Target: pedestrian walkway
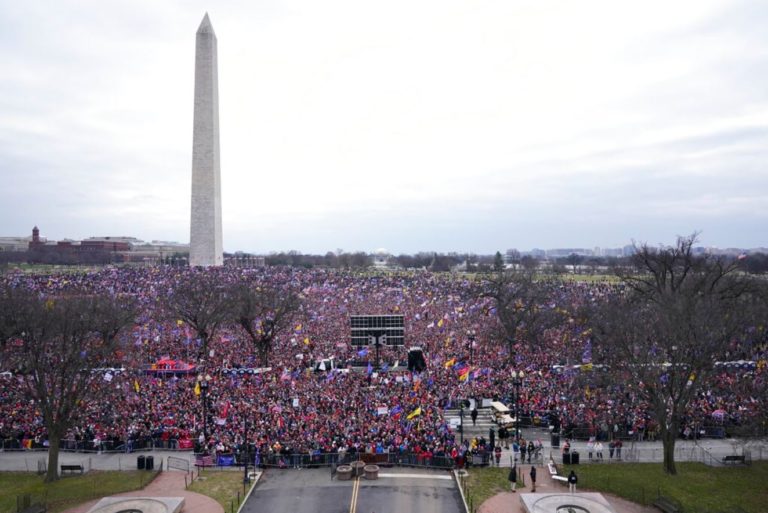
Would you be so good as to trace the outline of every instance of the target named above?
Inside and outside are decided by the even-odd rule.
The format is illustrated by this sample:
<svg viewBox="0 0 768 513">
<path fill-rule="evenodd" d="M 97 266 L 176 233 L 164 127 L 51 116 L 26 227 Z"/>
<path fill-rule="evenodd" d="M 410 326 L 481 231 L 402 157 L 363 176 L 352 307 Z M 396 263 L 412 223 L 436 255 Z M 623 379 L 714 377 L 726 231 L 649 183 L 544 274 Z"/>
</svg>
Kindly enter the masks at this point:
<svg viewBox="0 0 768 513">
<path fill-rule="evenodd" d="M 155 480 L 142 490 L 115 494 L 116 497 L 181 497 L 185 498 L 183 513 L 224 513 L 222 506 L 212 498 L 193 492 L 185 490 L 185 473 L 180 471 L 166 471 L 159 474 Z M 85 513 L 99 501 L 93 500 L 64 511 L 64 513 Z"/>
</svg>

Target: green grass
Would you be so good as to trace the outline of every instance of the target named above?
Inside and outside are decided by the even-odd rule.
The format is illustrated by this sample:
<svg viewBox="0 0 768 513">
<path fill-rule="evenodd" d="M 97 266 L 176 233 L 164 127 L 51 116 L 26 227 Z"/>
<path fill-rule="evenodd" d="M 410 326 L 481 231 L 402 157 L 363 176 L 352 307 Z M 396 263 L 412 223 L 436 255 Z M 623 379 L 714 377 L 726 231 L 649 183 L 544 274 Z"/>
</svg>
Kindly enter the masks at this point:
<svg viewBox="0 0 768 513">
<path fill-rule="evenodd" d="M 223 507 L 225 512 L 229 512 L 233 501 L 235 510 L 239 507 L 237 503 L 238 491 L 240 495 L 240 500 L 244 499 L 243 473 L 235 471 L 221 471 L 205 470 L 200 474 L 201 478 L 197 480 L 187 489 L 210 497 L 214 499 Z M 249 484 L 245 489 L 246 493 L 250 487 Z"/>
<path fill-rule="evenodd" d="M 510 490 L 510 484 L 507 479 L 509 472 L 509 468 L 487 467 L 489 468 L 477 468 L 469 470 L 467 500 L 474 507 L 479 507 L 483 502 L 496 494 Z M 518 482 L 519 487 L 522 484 Z"/>
<path fill-rule="evenodd" d="M 609 274 L 572 274 L 568 273 L 566 274 L 558 275 L 558 278 L 564 281 L 575 282 L 600 283 L 617 283 L 621 280 L 617 276 Z"/>
<path fill-rule="evenodd" d="M 732 467 L 712 468 L 699 463 L 677 463 L 678 474 L 674 477 L 664 474 L 661 464 L 636 464 L 567 466 L 559 473 L 566 475 L 574 468 L 579 478 L 579 488 L 611 493 L 641 504 L 650 504 L 659 493 L 672 498 L 680 503 L 686 513 L 727 511 L 731 508 L 738 507 L 749 513 L 764 513 L 768 508 L 768 462 L 759 461 L 748 467 Z"/>
<path fill-rule="evenodd" d="M 0 472 L 0 513 L 12 513 L 16 511 L 16 499 L 18 495 L 31 494 L 33 502 L 41 501 L 46 502 L 50 513 L 55 513 L 87 501 L 107 495 L 141 489 L 155 477 L 155 473 L 139 471 L 108 472 L 92 471 L 85 475 L 68 477 L 62 479 L 54 483 L 49 484 L 43 483 L 43 477 L 30 473 Z"/>
<path fill-rule="evenodd" d="M 739 508 L 749 513 L 763 513 L 768 510 L 768 462 L 759 461 L 748 467 L 734 467 L 712 468 L 699 463 L 677 463 L 678 476 L 668 476 L 664 474 L 661 464 L 618 464 L 566 466 L 559 468 L 559 473 L 566 476 L 572 468 L 578 474 L 580 491 L 588 490 L 609 493 L 640 504 L 651 504 L 659 493 L 678 501 L 686 513 L 725 512 Z M 508 490 L 507 474 L 509 469 L 484 468 L 469 470 L 469 498 L 477 508 L 486 500 L 496 494 Z"/>
</svg>

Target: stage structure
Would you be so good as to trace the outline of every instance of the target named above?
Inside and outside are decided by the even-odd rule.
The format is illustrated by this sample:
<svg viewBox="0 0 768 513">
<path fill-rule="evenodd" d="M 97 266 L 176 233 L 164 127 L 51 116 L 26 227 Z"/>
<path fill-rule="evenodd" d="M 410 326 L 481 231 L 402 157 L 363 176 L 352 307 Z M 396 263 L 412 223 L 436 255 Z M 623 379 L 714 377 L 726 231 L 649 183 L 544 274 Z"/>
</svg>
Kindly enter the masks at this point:
<svg viewBox="0 0 768 513">
<path fill-rule="evenodd" d="M 404 331 L 404 315 L 350 315 L 351 337 L 351 342 L 354 347 L 369 346 L 374 346 L 376 353 L 376 369 L 379 370 L 379 354 L 381 345 L 392 346 L 403 346 L 405 342 Z"/>
</svg>

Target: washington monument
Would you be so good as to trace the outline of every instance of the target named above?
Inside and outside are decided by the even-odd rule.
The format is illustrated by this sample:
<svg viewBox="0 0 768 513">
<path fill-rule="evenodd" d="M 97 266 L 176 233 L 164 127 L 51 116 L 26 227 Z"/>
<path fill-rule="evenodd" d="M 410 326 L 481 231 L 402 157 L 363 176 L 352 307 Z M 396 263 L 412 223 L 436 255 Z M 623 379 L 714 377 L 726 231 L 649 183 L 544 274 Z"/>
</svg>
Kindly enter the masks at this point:
<svg viewBox="0 0 768 513">
<path fill-rule="evenodd" d="M 207 12 L 197 30 L 196 44 L 192 171 L 191 224 L 190 247 L 190 266 L 217 266 L 223 264 L 220 163 L 217 55 L 217 40 Z"/>
</svg>

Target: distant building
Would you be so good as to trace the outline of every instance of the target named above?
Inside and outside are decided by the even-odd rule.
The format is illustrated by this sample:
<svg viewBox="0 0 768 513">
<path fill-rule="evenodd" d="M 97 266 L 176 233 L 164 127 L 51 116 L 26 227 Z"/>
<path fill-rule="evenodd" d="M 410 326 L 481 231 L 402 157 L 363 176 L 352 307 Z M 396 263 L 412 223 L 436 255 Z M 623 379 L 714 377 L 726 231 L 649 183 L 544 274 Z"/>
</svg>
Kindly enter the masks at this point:
<svg viewBox="0 0 768 513">
<path fill-rule="evenodd" d="M 23 252 L 27 251 L 31 239 L 28 237 L 0 237 L 0 252 Z"/>
<path fill-rule="evenodd" d="M 58 241 L 50 241 L 40 236 L 40 230 L 36 225 L 32 231 L 32 237 L 24 239 L 26 246 L 22 249 L 28 251 L 30 261 L 35 261 L 69 263 L 97 263 L 126 262 L 150 264 L 158 264 L 171 257 L 186 260 L 189 254 L 189 245 L 174 242 L 154 241 L 147 243 L 134 237 L 117 236 L 92 237 L 79 241 L 68 239 Z"/>
<path fill-rule="evenodd" d="M 511 248 L 506 250 L 504 261 L 505 264 L 512 264 L 517 262 L 521 259 L 521 254 L 516 248 Z"/>
</svg>

